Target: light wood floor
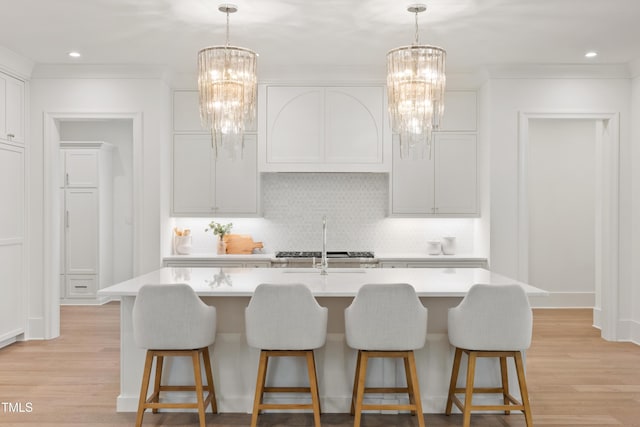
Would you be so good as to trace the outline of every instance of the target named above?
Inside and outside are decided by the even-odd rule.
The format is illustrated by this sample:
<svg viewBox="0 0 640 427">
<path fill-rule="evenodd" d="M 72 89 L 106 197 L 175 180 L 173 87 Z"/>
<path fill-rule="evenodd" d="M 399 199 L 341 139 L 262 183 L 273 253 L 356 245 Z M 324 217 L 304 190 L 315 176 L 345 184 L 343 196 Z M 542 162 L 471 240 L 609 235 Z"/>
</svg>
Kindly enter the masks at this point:
<svg viewBox="0 0 640 427">
<path fill-rule="evenodd" d="M 55 340 L 18 343 L 0 350 L 0 425 L 25 427 L 68 426 L 133 426 L 134 413 L 115 413 L 115 399 L 119 390 L 119 304 L 111 303 L 101 307 L 61 307 L 61 337 Z M 527 355 L 527 376 L 535 426 L 640 426 L 640 346 L 627 343 L 610 343 L 599 338 L 599 331 L 591 327 L 591 310 L 534 310 L 534 342 Z M 196 413 L 145 414 L 144 426 L 168 426 L 197 425 Z M 260 426 L 313 426 L 311 414 L 269 414 L 261 417 Z M 472 415 L 472 426 L 525 426 L 524 417 L 519 413 L 509 415 Z M 407 415 L 363 415 L 363 427 L 394 426 L 416 426 L 415 419 Z M 250 416 L 246 414 L 207 414 L 208 426 L 249 426 Z M 461 417 L 425 414 L 426 426 L 461 426 Z M 323 414 L 322 419 L 323 426 L 344 427 L 352 425 L 353 419 L 347 414 Z M 32 404 L 32 412 L 8 414 L 8 403 L 21 403 L 24 411 L 28 401 Z"/>
</svg>

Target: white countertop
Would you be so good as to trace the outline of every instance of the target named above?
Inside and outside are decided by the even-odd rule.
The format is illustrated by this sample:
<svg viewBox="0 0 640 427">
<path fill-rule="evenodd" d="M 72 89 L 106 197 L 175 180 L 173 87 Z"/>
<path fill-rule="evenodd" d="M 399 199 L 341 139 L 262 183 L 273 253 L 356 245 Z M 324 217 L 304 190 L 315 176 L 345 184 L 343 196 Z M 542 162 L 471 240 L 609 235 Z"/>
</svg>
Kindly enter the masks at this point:
<svg viewBox="0 0 640 427">
<path fill-rule="evenodd" d="M 375 259 L 379 261 L 427 261 L 432 260 L 436 261 L 445 260 L 468 261 L 486 261 L 487 257 L 478 256 L 473 254 L 437 255 L 430 255 L 426 253 L 414 253 L 375 253 Z M 220 255 L 212 253 L 194 253 L 187 255 L 171 255 L 163 257 L 163 260 L 174 261 L 184 260 L 199 261 L 215 260 L 242 261 L 253 261 L 257 260 L 272 261 L 277 261 L 282 259 L 276 258 L 275 253 L 232 254 L 228 254 Z"/>
<path fill-rule="evenodd" d="M 529 296 L 548 296 L 546 291 L 480 268 L 428 268 L 424 269 L 408 268 L 374 268 L 352 269 L 332 268 L 326 276 L 320 275 L 318 270 L 302 268 L 291 269 L 283 268 L 195 268 L 163 268 L 100 290 L 97 294 L 107 296 L 136 296 L 140 287 L 146 284 L 156 284 L 187 283 L 201 296 L 251 296 L 259 283 L 305 283 L 317 297 L 353 297 L 364 283 L 409 283 L 415 288 L 418 295 L 424 297 L 463 297 L 472 285 L 477 283 L 492 284 L 519 283 Z"/>
</svg>

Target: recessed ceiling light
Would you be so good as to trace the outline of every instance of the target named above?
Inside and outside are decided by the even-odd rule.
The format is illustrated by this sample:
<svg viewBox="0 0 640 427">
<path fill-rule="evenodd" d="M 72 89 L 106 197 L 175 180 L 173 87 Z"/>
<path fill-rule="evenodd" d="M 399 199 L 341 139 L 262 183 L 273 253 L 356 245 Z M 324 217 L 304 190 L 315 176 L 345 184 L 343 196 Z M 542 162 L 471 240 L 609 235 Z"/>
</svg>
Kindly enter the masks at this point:
<svg viewBox="0 0 640 427">
<path fill-rule="evenodd" d="M 591 52 L 587 52 L 585 55 L 586 58 L 593 58 L 597 56 L 598 55 L 597 52 L 593 51 L 589 51 Z"/>
<path fill-rule="evenodd" d="M 73 58 L 78 58 L 82 55 L 78 52 L 74 51 L 70 52 L 69 51 L 68 55 Z"/>
</svg>

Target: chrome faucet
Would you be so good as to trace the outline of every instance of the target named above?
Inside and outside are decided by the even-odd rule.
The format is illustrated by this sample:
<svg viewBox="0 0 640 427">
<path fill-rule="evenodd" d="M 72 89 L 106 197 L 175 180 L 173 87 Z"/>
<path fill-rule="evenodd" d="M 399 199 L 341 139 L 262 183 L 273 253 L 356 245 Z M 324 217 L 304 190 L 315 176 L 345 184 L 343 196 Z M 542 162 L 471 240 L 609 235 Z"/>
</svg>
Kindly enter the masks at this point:
<svg viewBox="0 0 640 427">
<path fill-rule="evenodd" d="M 328 266 L 327 252 L 326 248 L 327 234 L 327 225 L 326 214 L 322 219 L 322 251 L 321 260 L 320 264 L 315 266 L 316 268 L 320 268 L 320 275 L 326 275 L 328 274 L 327 270 Z"/>
</svg>

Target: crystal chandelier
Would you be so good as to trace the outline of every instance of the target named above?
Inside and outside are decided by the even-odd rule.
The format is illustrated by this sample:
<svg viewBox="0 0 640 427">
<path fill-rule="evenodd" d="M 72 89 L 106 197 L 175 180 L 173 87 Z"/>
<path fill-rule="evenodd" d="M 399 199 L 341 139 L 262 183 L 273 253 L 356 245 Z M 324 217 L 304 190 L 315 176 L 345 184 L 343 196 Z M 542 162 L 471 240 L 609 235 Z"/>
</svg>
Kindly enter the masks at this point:
<svg viewBox="0 0 640 427">
<path fill-rule="evenodd" d="M 202 126 L 211 129 L 212 145 L 217 156 L 220 149 L 224 148 L 233 160 L 238 155 L 242 156 L 244 130 L 254 125 L 256 114 L 257 74 L 257 54 L 249 49 L 229 45 L 229 14 L 237 11 L 237 6 L 230 4 L 221 4 L 218 9 L 226 15 L 226 42 L 224 46 L 215 46 L 204 48 L 198 52 L 198 79 L 200 114 Z"/>
<path fill-rule="evenodd" d="M 387 55 L 387 77 L 388 107 L 393 131 L 399 134 L 401 158 L 424 157 L 424 152 L 428 150 L 430 155 L 432 131 L 439 128 L 444 109 L 445 71 L 445 63 L 446 51 L 442 48 L 419 44 L 418 19 L 418 13 L 426 11 L 426 5 L 417 4 L 408 6 L 407 11 L 415 14 L 415 36 L 413 45 L 399 47 L 389 51 Z"/>
</svg>

